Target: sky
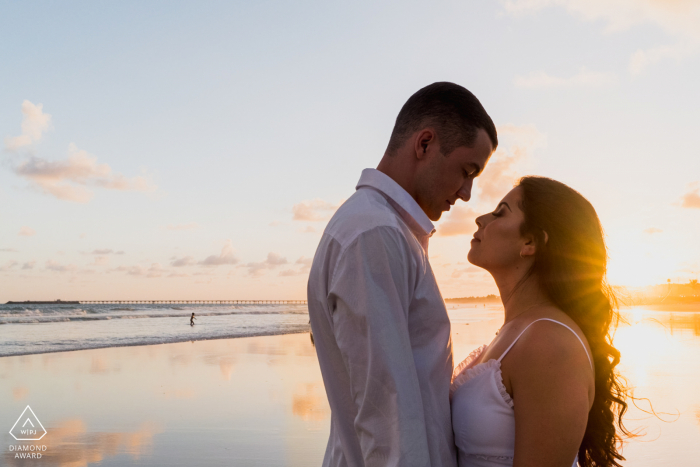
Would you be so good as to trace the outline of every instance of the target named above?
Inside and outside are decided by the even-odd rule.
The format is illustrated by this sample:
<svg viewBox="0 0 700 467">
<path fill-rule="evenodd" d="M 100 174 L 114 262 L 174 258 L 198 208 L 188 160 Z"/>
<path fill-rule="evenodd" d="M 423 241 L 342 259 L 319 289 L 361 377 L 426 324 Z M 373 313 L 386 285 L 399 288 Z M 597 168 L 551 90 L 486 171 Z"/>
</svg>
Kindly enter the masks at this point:
<svg viewBox="0 0 700 467">
<path fill-rule="evenodd" d="M 492 1 L 218 2 L 22 2 L 0 1 L 0 300 L 223 299 L 305 299 L 309 266 L 328 218 L 352 192 L 363 168 L 376 167 L 383 154 L 398 111 L 411 94 L 434 81 L 451 81 L 465 86 L 478 97 L 498 127 L 500 147 L 476 183 L 472 199 L 442 216 L 430 245 L 430 259 L 444 298 L 498 293 L 490 276 L 466 262 L 476 214 L 492 211 L 520 175 L 534 174 L 555 178 L 578 190 L 594 204 L 605 230 L 610 259 L 608 280 L 615 285 L 638 286 L 699 278 L 700 267 L 700 61 L 700 0 L 497 0 Z"/>
</svg>

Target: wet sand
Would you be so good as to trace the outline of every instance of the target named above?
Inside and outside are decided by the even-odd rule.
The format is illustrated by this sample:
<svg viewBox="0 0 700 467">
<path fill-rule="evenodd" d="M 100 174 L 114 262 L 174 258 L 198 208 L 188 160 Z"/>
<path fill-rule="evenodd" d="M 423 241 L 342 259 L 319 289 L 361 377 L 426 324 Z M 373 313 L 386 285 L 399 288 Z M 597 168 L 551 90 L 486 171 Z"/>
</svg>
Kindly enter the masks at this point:
<svg viewBox="0 0 700 467">
<path fill-rule="evenodd" d="M 99 349 L 0 358 L 0 419 L 7 428 L 3 430 L 1 465 L 12 466 L 122 466 L 126 465 L 181 466 L 297 466 L 320 465 L 328 436 L 330 415 L 315 354 L 307 333 L 298 334 Z M 15 441 L 8 431 L 28 404 L 49 433 L 37 443 Z M 9 445 L 34 444 L 47 446 L 40 459 L 17 460 Z"/>
<path fill-rule="evenodd" d="M 315 353 L 307 333 L 97 349 L 0 358 L 0 424 L 4 424 L 0 465 L 13 466 L 194 466 L 320 466 L 329 432 L 330 414 Z M 640 309 L 625 313 L 631 325 L 622 325 L 617 333 L 616 344 L 624 356 L 620 370 L 636 388 L 635 395 L 650 398 L 660 419 L 631 406 L 628 425 L 647 434 L 625 446 L 626 465 L 648 467 L 661 465 L 694 466 L 700 458 L 700 335 L 700 313 L 661 313 Z M 497 307 L 448 307 L 452 322 L 455 363 L 459 363 L 473 349 L 491 340 L 503 319 Z M 37 445 L 46 446 L 41 459 L 17 460 L 9 447 L 34 442 L 16 442 L 8 432 L 28 404 L 49 433 Z M 640 407 L 649 409 L 645 401 L 639 402 Z"/>
</svg>

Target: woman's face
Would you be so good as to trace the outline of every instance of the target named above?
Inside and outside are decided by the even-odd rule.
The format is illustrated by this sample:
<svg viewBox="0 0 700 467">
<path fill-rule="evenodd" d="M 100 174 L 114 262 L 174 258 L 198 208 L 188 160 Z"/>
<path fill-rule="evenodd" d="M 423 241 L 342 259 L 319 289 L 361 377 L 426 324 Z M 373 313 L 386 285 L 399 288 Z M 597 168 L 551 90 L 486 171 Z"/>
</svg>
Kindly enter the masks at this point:
<svg viewBox="0 0 700 467">
<path fill-rule="evenodd" d="M 471 243 L 471 248 L 468 254 L 469 262 L 490 272 L 520 267 L 523 262 L 521 255 L 522 250 L 528 243 L 528 239 L 522 237 L 520 229 L 524 221 L 524 214 L 520 208 L 522 197 L 522 188 L 516 187 L 509 192 L 500 202 L 493 212 L 479 216 L 476 220 L 478 228 Z"/>
</svg>

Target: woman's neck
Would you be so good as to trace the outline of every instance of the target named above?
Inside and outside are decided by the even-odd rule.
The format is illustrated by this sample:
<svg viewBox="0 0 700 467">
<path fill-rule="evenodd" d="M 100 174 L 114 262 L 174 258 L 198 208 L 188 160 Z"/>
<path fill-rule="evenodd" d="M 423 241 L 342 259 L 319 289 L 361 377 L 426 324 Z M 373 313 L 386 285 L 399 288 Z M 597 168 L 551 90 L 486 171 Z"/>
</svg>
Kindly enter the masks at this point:
<svg viewBox="0 0 700 467">
<path fill-rule="evenodd" d="M 531 275 L 524 279 L 524 274 L 504 274 L 492 273 L 500 294 L 505 311 L 504 324 L 508 323 L 519 316 L 527 313 L 538 305 L 542 305 L 550 303 L 543 292 L 535 275 Z"/>
</svg>

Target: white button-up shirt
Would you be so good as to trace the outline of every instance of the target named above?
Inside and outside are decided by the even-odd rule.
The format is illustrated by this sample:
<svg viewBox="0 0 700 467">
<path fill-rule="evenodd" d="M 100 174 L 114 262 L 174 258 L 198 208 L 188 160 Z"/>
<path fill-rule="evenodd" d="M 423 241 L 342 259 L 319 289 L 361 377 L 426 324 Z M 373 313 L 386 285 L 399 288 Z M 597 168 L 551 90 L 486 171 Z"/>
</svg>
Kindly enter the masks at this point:
<svg viewBox="0 0 700 467">
<path fill-rule="evenodd" d="M 434 231 L 433 225 L 414 199 L 390 177 L 374 169 L 365 169 L 357 185 L 357 190 L 337 211 L 326 228 L 314 258 L 308 285 L 308 307 L 317 353 L 331 411 L 331 429 L 323 466 L 388 466 L 455 467 L 456 463 L 449 399 L 449 387 L 453 366 L 450 324 L 445 306 L 427 257 L 428 240 Z"/>
</svg>

